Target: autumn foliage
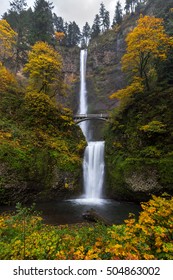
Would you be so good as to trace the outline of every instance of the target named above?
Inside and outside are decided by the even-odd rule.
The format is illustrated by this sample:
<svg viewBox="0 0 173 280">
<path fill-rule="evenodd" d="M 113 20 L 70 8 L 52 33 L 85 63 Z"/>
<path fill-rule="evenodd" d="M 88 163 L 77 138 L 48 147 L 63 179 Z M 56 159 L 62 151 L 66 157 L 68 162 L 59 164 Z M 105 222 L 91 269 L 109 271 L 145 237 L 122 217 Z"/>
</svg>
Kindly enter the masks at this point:
<svg viewBox="0 0 173 280">
<path fill-rule="evenodd" d="M 0 90 L 1 94 L 3 92 L 9 91 L 8 90 L 11 88 L 15 87 L 17 84 L 16 80 L 13 74 L 8 70 L 7 69 L 5 66 L 4 67 L 0 61 Z"/>
<path fill-rule="evenodd" d="M 126 38 L 127 48 L 127 53 L 123 56 L 122 60 L 122 64 L 123 70 L 128 71 L 132 71 L 134 75 L 147 79 L 150 70 L 154 67 L 152 63 L 155 58 L 163 60 L 166 59 L 168 49 L 173 45 L 172 40 L 165 32 L 163 23 L 163 19 L 149 16 L 141 16 L 138 21 L 136 27 L 128 34 Z"/>
<path fill-rule="evenodd" d="M 109 227 L 102 225 L 83 225 L 63 226 L 48 226 L 43 224 L 40 217 L 36 215 L 29 215 L 26 208 L 20 209 L 15 216 L 5 215 L 0 215 L 0 234 L 1 238 L 0 245 L 0 259 L 46 259 L 69 260 L 142 260 L 147 260 L 162 259 L 167 260 L 172 259 L 173 251 L 173 198 L 166 197 L 158 197 L 154 196 L 150 201 L 141 204 L 142 210 L 137 220 L 132 213 L 123 225 L 113 225 Z M 25 236 L 21 233 L 25 231 Z"/>
<path fill-rule="evenodd" d="M 132 83 L 125 88 L 121 89 L 114 93 L 110 96 L 111 99 L 116 98 L 120 100 L 124 99 L 125 98 L 133 96 L 134 94 L 143 92 L 144 88 L 143 81 L 141 78 L 137 77 L 135 77 Z"/>
<path fill-rule="evenodd" d="M 62 93 L 64 84 L 63 85 L 62 66 L 62 59 L 59 53 L 53 49 L 54 48 L 44 42 L 37 42 L 32 48 L 32 49 L 29 54 L 28 61 L 28 62 L 25 66 L 24 71 L 29 74 L 29 80 L 28 91 L 32 91 L 33 90 L 39 92 L 41 92 L 54 96 L 57 94 L 61 94 Z"/>
<path fill-rule="evenodd" d="M 16 37 L 17 33 L 12 29 L 6 20 L 0 20 L 0 61 L 3 62 L 8 58 L 12 57 L 12 56 L 14 53 L 14 47 L 16 43 Z"/>
<path fill-rule="evenodd" d="M 63 32 L 55 32 L 55 38 L 57 42 L 61 44 L 61 43 L 65 37 L 65 33 Z"/>
<path fill-rule="evenodd" d="M 111 95 L 110 98 L 116 98 L 120 100 L 122 105 L 123 101 L 127 105 L 129 102 L 129 97 L 133 97 L 133 95 L 144 92 L 145 89 L 150 90 L 150 77 L 153 80 L 157 79 L 157 75 L 155 67 L 156 63 L 155 64 L 156 59 L 159 60 L 166 60 L 168 51 L 173 45 L 173 39 L 166 34 L 163 23 L 163 19 L 149 16 L 142 16 L 142 14 L 137 22 L 137 26 L 127 35 L 126 40 L 127 45 L 126 52 L 122 58 L 122 70 L 128 73 L 130 78 L 131 82 L 128 86 L 124 88 L 119 90 Z"/>
</svg>

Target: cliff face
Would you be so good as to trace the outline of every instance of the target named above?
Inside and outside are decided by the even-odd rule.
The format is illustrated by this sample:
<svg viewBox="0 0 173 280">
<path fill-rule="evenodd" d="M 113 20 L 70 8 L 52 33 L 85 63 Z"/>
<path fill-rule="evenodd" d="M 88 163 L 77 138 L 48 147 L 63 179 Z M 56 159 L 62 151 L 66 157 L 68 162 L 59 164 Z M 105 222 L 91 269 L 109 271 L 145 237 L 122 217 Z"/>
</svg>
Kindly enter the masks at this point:
<svg viewBox="0 0 173 280">
<path fill-rule="evenodd" d="M 118 89 L 123 87 L 126 83 L 124 76 L 124 74 L 121 70 L 121 58 L 125 51 L 125 37 L 134 24 L 134 21 L 129 20 L 127 24 L 117 29 L 110 30 L 91 41 L 88 47 L 87 68 L 86 78 L 88 95 L 89 112 L 101 112 L 106 111 L 115 106 L 115 102 L 109 101 L 109 95 Z M 73 48 L 62 48 L 64 47 L 58 49 L 63 58 L 64 70 L 64 75 L 65 81 L 68 86 L 67 93 L 67 97 L 62 101 L 67 105 L 75 112 L 77 112 L 79 104 L 80 78 L 80 48 L 77 47 Z M 129 25 L 129 21 L 130 23 L 130 28 Z"/>
<path fill-rule="evenodd" d="M 89 108 L 89 112 L 102 112 L 107 111 L 116 106 L 116 101 L 112 101 L 108 98 L 112 93 L 125 86 L 127 82 L 127 78 L 121 69 L 121 59 L 126 50 L 126 46 L 125 39 L 127 35 L 135 26 L 140 14 L 162 17 L 164 18 L 172 6 L 172 0 L 162 1 L 164 0 L 155 0 L 149 1 L 147 5 L 141 5 L 134 14 L 124 16 L 123 24 L 108 31 L 91 41 L 88 47 L 87 70 L 87 84 Z M 68 94 L 68 98 L 65 99 L 66 104 L 70 106 L 75 113 L 78 110 L 80 83 L 80 50 L 77 46 L 76 48 L 62 48 L 60 51 L 63 57 L 64 63 L 65 80 L 69 86 Z"/>
<path fill-rule="evenodd" d="M 63 47 L 59 47 L 58 50 L 62 57 L 63 61 L 64 82 L 65 82 L 67 86 L 66 91 L 67 92 L 66 96 L 62 97 L 60 101 L 63 105 L 68 107 L 72 109 L 73 112 L 76 112 L 78 108 L 79 93 L 80 85 L 80 49 L 79 47 L 69 48 Z"/>
<path fill-rule="evenodd" d="M 125 50 L 125 45 L 123 36 L 120 31 L 111 30 L 106 33 L 102 35 L 100 35 L 97 39 L 93 40 L 89 46 L 88 51 L 87 77 L 87 87 L 88 91 L 89 111 L 92 112 L 103 112 L 108 110 L 115 106 L 115 101 L 113 102 L 109 100 L 109 95 L 118 89 L 125 85 L 124 75 L 121 70 L 121 65 L 120 63 L 122 55 Z"/>
<path fill-rule="evenodd" d="M 102 112 L 107 111 L 114 107 L 116 102 L 109 99 L 109 97 L 112 93 L 126 85 L 126 79 L 124 74 L 121 69 L 121 59 L 126 50 L 125 38 L 129 31 L 132 30 L 136 23 L 139 14 L 127 17 L 121 27 L 115 28 L 110 30 L 99 36 L 95 39 L 91 41 L 88 47 L 87 68 L 86 78 L 88 95 L 89 112 Z M 67 99 L 65 99 L 65 103 L 69 105 L 75 113 L 77 111 L 79 102 L 80 80 L 80 49 L 76 47 L 77 48 L 63 48 L 59 50 L 63 58 L 64 66 L 65 81 L 69 86 Z"/>
</svg>

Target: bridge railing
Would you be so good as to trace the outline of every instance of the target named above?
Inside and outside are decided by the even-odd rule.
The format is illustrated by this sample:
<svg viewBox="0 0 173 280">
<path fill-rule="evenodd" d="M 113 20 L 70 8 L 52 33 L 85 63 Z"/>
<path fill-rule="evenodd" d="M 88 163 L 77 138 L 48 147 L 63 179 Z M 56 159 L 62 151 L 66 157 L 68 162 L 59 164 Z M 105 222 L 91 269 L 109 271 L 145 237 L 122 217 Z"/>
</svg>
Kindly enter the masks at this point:
<svg viewBox="0 0 173 280">
<path fill-rule="evenodd" d="M 74 118 L 75 123 L 77 124 L 83 121 L 88 120 L 101 120 L 105 121 L 108 120 L 109 116 L 109 115 L 105 113 L 101 113 L 99 114 L 78 114 L 74 115 L 73 120 Z"/>
<path fill-rule="evenodd" d="M 78 119 L 91 118 L 103 118 L 107 119 L 109 116 L 109 115 L 105 113 L 101 113 L 99 114 L 78 114 L 74 115 L 74 119 Z"/>
</svg>

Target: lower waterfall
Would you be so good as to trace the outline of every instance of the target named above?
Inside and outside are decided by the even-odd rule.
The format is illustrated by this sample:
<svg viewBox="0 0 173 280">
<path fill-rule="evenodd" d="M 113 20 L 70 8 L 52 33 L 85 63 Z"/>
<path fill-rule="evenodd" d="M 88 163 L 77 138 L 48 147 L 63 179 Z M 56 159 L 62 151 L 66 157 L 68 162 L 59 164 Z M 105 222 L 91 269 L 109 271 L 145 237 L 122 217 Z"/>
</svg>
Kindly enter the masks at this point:
<svg viewBox="0 0 173 280">
<path fill-rule="evenodd" d="M 95 141 L 90 141 L 87 146 L 85 150 L 83 164 L 83 170 L 84 186 L 85 194 L 84 192 L 85 199 L 94 201 L 99 199 L 102 197 L 104 178 L 104 141 L 99 141 L 93 142 Z"/>
</svg>

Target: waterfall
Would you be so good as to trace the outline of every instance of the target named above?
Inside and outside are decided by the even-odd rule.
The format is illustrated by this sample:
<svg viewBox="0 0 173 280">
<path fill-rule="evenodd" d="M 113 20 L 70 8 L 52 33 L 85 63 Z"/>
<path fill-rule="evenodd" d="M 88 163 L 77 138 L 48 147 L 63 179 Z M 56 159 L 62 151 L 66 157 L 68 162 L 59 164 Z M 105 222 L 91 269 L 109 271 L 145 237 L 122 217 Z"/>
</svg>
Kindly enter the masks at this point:
<svg viewBox="0 0 173 280">
<path fill-rule="evenodd" d="M 88 145 L 85 150 L 83 163 L 84 183 L 85 195 L 87 199 L 97 199 L 101 198 L 104 178 L 104 141 L 99 141 L 95 142 L 88 142 Z"/>
<path fill-rule="evenodd" d="M 79 114 L 86 114 L 88 110 L 87 98 L 86 81 L 86 70 L 87 54 L 87 50 L 85 49 L 83 50 L 81 50 L 80 55 L 80 95 L 79 110 Z M 79 125 L 87 141 L 88 139 L 88 122 L 83 122 L 80 124 Z"/>
<path fill-rule="evenodd" d="M 83 172 L 84 194 L 84 198 L 89 202 L 95 202 L 99 200 L 102 196 L 103 187 L 104 179 L 104 141 L 89 141 L 90 137 L 90 130 L 89 126 L 88 121 L 85 121 L 80 124 L 80 126 L 87 141 L 87 146 L 85 150 L 83 162 Z M 86 70 L 87 54 L 87 50 L 81 50 L 80 57 L 80 95 L 79 114 L 87 114 L 88 110 L 87 94 L 86 83 Z"/>
</svg>

